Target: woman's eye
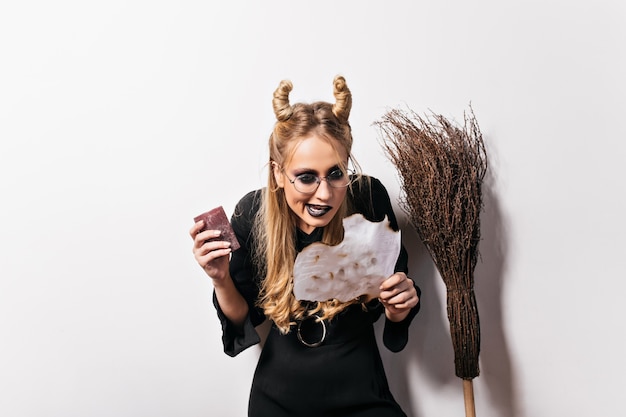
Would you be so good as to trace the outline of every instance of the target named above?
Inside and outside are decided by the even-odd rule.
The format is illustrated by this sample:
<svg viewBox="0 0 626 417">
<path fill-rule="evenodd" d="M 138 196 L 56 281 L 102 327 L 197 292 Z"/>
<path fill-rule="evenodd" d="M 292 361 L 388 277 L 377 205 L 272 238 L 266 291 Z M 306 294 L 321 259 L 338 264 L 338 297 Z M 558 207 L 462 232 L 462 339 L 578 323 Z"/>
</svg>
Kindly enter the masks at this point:
<svg viewBox="0 0 626 417">
<path fill-rule="evenodd" d="M 329 174 L 327 178 L 331 180 L 335 180 L 340 179 L 344 177 L 344 175 L 343 171 L 339 170 L 335 170 Z"/>
<path fill-rule="evenodd" d="M 312 184 L 317 182 L 317 177 L 313 175 L 309 174 L 302 174 L 298 176 L 297 175 L 297 179 L 304 184 Z"/>
</svg>

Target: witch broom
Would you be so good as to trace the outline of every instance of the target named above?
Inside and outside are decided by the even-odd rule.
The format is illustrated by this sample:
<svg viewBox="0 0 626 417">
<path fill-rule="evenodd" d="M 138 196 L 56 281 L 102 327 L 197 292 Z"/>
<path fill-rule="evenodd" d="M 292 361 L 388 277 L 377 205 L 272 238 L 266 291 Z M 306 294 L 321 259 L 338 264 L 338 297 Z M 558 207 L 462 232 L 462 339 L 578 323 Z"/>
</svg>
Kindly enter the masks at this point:
<svg viewBox="0 0 626 417">
<path fill-rule="evenodd" d="M 456 376 L 463 380 L 465 411 L 467 417 L 475 417 L 473 379 L 479 375 L 480 332 L 477 306 L 474 290 L 474 271 L 477 261 L 480 236 L 480 212 L 482 208 L 482 196 L 481 187 L 487 168 L 487 157 L 481 133 L 473 112 L 464 116 L 464 126 L 459 127 L 440 115 L 420 116 L 411 110 L 406 112 L 395 109 L 384 115 L 381 121 L 375 122 L 383 136 L 383 146 L 387 155 L 399 172 L 402 191 L 400 206 L 407 214 L 414 228 L 427 249 L 445 284 L 447 292 L 447 311 L 454 354 Z"/>
</svg>

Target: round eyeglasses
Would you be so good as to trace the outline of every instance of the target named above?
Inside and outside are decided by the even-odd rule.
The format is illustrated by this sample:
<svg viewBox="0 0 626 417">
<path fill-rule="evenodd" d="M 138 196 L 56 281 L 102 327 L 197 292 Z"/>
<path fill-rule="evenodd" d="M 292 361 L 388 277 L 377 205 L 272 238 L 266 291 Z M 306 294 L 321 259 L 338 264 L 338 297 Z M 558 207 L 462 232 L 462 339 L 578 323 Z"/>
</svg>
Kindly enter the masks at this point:
<svg viewBox="0 0 626 417">
<path fill-rule="evenodd" d="M 308 173 L 304 173 L 296 176 L 294 179 L 290 179 L 284 171 L 283 172 L 291 184 L 293 184 L 295 189 L 299 192 L 305 194 L 312 194 L 316 192 L 323 179 L 327 182 L 330 187 L 337 188 L 344 188 L 349 186 L 353 182 L 354 172 L 353 170 L 348 170 L 344 171 L 340 169 L 336 169 L 329 173 L 327 176 L 323 177 Z"/>
</svg>

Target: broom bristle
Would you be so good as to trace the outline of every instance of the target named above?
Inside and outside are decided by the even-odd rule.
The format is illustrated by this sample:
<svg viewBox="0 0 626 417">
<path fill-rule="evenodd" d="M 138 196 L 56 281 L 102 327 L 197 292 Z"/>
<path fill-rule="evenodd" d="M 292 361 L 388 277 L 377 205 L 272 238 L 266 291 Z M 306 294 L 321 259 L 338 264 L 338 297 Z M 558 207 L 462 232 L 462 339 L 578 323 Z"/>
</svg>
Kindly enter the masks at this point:
<svg viewBox="0 0 626 417">
<path fill-rule="evenodd" d="M 400 200 L 400 206 L 406 213 L 419 236 L 429 252 L 447 288 L 447 302 L 452 340 L 455 353 L 455 367 L 457 376 L 467 380 L 479 375 L 478 360 L 480 337 L 477 306 L 473 290 L 474 281 L 473 274 L 478 258 L 478 245 L 480 238 L 480 212 L 482 208 L 482 194 L 481 187 L 487 168 L 487 156 L 479 127 L 471 107 L 469 113 L 464 115 L 464 126 L 459 127 L 442 116 L 433 114 L 423 117 L 412 111 L 405 112 L 396 109 L 389 112 L 376 124 L 384 136 L 383 146 L 386 153 L 399 172 L 403 194 Z"/>
</svg>

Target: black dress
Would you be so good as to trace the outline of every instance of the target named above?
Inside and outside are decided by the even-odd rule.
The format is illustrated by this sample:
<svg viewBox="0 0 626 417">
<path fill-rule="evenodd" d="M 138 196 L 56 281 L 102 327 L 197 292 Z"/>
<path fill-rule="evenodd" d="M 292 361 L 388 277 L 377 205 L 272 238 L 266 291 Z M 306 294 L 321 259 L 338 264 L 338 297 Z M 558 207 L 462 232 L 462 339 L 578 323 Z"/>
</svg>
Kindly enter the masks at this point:
<svg viewBox="0 0 626 417">
<path fill-rule="evenodd" d="M 365 305 L 353 304 L 329 322 L 318 323 L 311 319 L 301 323 L 299 331 L 294 325 L 288 335 L 282 335 L 276 327 L 272 326 L 260 356 L 251 388 L 248 416 L 252 417 L 337 416 L 381 417 L 406 416 L 390 392 L 374 333 L 373 324 L 384 311 L 383 306 L 375 300 Z M 238 204 L 231 219 L 233 228 L 242 247 L 231 255 L 230 272 L 237 288 L 248 302 L 250 313 L 242 327 L 236 327 L 225 318 L 214 296 L 214 302 L 222 325 L 224 349 L 228 355 L 233 356 L 261 341 L 254 328 L 265 320 L 264 312 L 255 305 L 259 294 L 259 277 L 251 259 L 254 238 L 251 234 L 253 219 L 260 206 L 261 190 L 248 193 Z M 348 195 L 353 212 L 362 213 L 369 221 L 381 221 L 387 215 L 393 230 L 399 229 L 387 191 L 376 178 L 353 185 Z M 403 322 L 394 323 L 386 319 L 383 334 L 384 345 L 393 352 L 401 351 L 408 341 L 408 328 L 419 307 L 419 303 Z M 321 240 L 323 229 L 318 228 L 308 235 L 299 230 L 295 238 L 298 252 L 312 242 Z M 396 271 L 407 271 L 407 254 L 403 247 L 396 265 Z M 319 346 L 311 347 L 321 340 L 324 329 L 327 335 Z"/>
</svg>

